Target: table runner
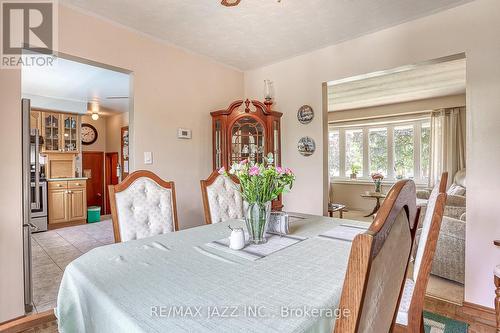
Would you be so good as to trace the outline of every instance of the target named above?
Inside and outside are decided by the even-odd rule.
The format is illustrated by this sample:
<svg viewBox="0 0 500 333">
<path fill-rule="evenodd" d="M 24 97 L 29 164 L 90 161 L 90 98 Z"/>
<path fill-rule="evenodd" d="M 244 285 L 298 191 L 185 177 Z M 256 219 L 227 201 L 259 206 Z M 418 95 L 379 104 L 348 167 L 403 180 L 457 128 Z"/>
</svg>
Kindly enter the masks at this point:
<svg viewBox="0 0 500 333">
<path fill-rule="evenodd" d="M 96 248 L 83 255 L 68 265 L 64 273 L 59 292 L 56 311 L 60 332 L 281 332 L 331 332 L 333 320 L 329 316 L 313 317 L 307 310 L 316 309 L 321 310 L 334 308 L 338 305 L 351 245 L 350 242 L 314 237 L 347 221 L 303 214 L 305 218 L 291 223 L 291 233 L 308 239 L 257 261 L 251 261 L 220 251 L 198 250 L 199 245 L 228 236 L 228 225 L 243 227 L 243 221 L 233 220 L 139 240 Z M 366 225 L 361 222 L 349 221 L 354 224 Z"/>
<path fill-rule="evenodd" d="M 246 244 L 244 248 L 240 250 L 234 250 L 229 247 L 230 242 L 228 237 L 217 240 L 204 244 L 201 248 L 209 247 L 233 254 L 234 255 L 251 260 L 258 260 L 266 257 L 304 240 L 308 238 L 306 238 L 294 235 L 281 235 L 274 233 L 267 233 L 267 241 L 265 244 L 255 245 L 249 243 L 249 235 L 247 231 L 244 232 L 245 238 L 245 242 Z"/>
</svg>

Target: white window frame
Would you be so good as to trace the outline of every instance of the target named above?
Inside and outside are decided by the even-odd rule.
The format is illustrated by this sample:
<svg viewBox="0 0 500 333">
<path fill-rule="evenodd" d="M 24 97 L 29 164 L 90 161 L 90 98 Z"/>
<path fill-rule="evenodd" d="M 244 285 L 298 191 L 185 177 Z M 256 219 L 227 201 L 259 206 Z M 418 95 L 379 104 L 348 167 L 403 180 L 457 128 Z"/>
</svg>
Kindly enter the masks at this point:
<svg viewBox="0 0 500 333">
<path fill-rule="evenodd" d="M 391 184 L 397 181 L 394 170 L 395 164 L 394 137 L 394 127 L 413 126 L 414 136 L 414 147 L 413 151 L 414 155 L 414 175 L 413 179 L 417 185 L 427 185 L 427 179 L 421 177 L 421 132 L 422 124 L 431 122 L 429 116 L 415 120 L 405 121 L 379 122 L 373 124 L 355 125 L 329 124 L 329 130 L 335 130 L 339 132 L 339 176 L 330 178 L 330 182 L 345 183 L 360 183 L 373 182 L 370 176 L 369 145 L 369 133 L 370 129 L 374 129 L 387 128 L 387 148 L 388 154 L 387 158 L 388 168 L 388 173 L 383 183 Z M 363 175 L 358 175 L 357 179 L 352 179 L 345 173 L 346 153 L 346 139 L 345 130 L 363 130 Z"/>
</svg>

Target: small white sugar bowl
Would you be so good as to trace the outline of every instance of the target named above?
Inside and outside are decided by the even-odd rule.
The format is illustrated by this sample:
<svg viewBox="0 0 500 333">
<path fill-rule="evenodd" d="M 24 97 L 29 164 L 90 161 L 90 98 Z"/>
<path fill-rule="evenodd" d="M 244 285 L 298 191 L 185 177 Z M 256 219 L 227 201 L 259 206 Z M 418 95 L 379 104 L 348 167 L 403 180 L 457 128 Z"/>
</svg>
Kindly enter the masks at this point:
<svg viewBox="0 0 500 333">
<path fill-rule="evenodd" d="M 231 234 L 229 238 L 229 247 L 234 250 L 240 250 L 244 248 L 245 246 L 245 237 L 244 230 L 241 228 L 233 228 L 229 227 L 231 230 Z"/>
</svg>

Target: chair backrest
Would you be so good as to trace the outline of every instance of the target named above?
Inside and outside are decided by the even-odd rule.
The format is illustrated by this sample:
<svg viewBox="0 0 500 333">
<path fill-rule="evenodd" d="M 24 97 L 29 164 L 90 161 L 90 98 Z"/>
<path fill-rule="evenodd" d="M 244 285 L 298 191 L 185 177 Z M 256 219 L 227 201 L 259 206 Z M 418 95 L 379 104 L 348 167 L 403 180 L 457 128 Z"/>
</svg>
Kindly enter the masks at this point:
<svg viewBox="0 0 500 333">
<path fill-rule="evenodd" d="M 176 205 L 175 187 L 174 182 L 169 182 L 165 181 L 150 171 L 140 170 L 129 174 L 119 185 L 109 185 L 110 202 L 114 232 L 115 242 L 120 242 L 143 238 L 175 231 L 178 231 L 178 225 Z"/>
<path fill-rule="evenodd" d="M 408 323 L 409 331 L 418 330 L 421 325 L 422 315 L 426 289 L 439 236 L 443 214 L 447 196 L 446 191 L 446 187 L 448 176 L 448 172 L 442 174 L 440 182 L 436 185 L 432 191 L 428 201 L 425 216 L 423 220 L 422 227 L 415 258 L 413 273 L 413 280 L 415 284 L 408 313 Z"/>
<path fill-rule="evenodd" d="M 335 333 L 372 332 L 390 332 L 394 323 L 406 275 L 412 244 L 412 231 L 417 218 L 416 191 L 414 182 L 410 180 L 403 180 L 396 183 L 389 192 L 376 217 L 367 232 L 356 236 L 353 241 L 343 288 L 340 302 L 339 309 L 349 311 L 349 315 L 340 317 L 335 324 Z"/>
<path fill-rule="evenodd" d="M 457 171 L 454 177 L 454 184 L 456 184 L 465 188 L 466 188 L 466 169 L 462 169 L 458 171 Z"/>
<path fill-rule="evenodd" d="M 215 170 L 209 177 L 208 179 L 200 181 L 201 185 L 202 196 L 205 213 L 205 220 L 206 224 L 218 223 L 230 219 L 239 219 L 243 218 L 243 200 L 239 188 L 239 182 L 237 177 L 221 175 Z"/>
</svg>

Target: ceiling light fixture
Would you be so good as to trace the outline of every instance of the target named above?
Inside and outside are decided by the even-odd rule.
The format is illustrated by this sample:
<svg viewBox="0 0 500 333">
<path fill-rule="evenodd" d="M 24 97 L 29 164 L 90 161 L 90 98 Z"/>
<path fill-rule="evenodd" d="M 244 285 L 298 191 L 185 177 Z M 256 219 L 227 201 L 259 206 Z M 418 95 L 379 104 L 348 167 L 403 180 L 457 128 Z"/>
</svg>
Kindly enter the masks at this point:
<svg viewBox="0 0 500 333">
<path fill-rule="evenodd" d="M 238 5 L 241 1 L 242 0 L 222 0 L 221 3 L 224 6 L 229 7 L 233 7 Z M 277 0 L 278 3 L 282 2 L 280 1 L 282 0 Z"/>
<path fill-rule="evenodd" d="M 95 100 L 91 102 L 91 112 L 92 110 L 91 118 L 95 121 L 99 119 L 99 104 L 97 100 Z"/>
</svg>

